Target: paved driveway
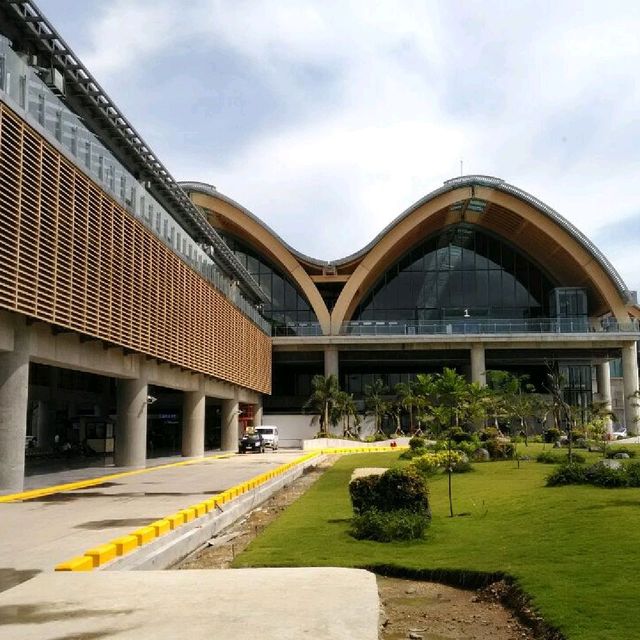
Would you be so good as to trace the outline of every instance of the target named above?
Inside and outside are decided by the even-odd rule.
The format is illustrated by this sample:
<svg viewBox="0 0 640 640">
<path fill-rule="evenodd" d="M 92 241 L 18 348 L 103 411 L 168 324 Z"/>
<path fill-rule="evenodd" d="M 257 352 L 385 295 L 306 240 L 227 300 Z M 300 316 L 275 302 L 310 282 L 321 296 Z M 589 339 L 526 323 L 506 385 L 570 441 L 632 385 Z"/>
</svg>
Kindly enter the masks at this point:
<svg viewBox="0 0 640 640">
<path fill-rule="evenodd" d="M 58 493 L 23 502 L 11 503 L 0 503 L 0 592 L 43 571 L 51 571 L 56 564 L 81 554 L 87 549 L 122 535 L 221 491 L 300 456 L 301 451 L 281 451 L 272 453 L 241 455 L 233 455 L 228 458 L 206 459 L 201 462 L 184 466 L 148 470 L 142 474 L 113 479 L 102 485 Z M 56 474 L 56 482 L 77 480 L 79 473 L 74 473 L 72 479 Z M 85 477 L 96 477 L 93 473 Z"/>
</svg>

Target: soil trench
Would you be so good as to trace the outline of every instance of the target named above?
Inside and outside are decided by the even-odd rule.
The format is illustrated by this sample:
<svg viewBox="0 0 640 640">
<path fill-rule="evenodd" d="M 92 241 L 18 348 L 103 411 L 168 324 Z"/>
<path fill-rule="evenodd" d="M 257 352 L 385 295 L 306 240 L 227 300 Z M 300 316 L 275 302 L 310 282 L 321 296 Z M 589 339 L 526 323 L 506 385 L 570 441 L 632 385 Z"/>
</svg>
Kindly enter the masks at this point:
<svg viewBox="0 0 640 640">
<path fill-rule="evenodd" d="M 490 588 L 475 592 L 451 587 L 436 583 L 383 577 L 377 576 L 381 604 L 380 623 L 380 640 L 396 640 L 410 638 L 414 640 L 529 640 L 535 638 L 531 630 L 521 624 L 512 613 L 493 596 Z M 331 456 L 317 467 L 311 469 L 178 564 L 172 569 L 228 569 L 236 556 L 243 551 L 254 538 L 289 505 L 299 498 L 339 456 Z"/>
</svg>

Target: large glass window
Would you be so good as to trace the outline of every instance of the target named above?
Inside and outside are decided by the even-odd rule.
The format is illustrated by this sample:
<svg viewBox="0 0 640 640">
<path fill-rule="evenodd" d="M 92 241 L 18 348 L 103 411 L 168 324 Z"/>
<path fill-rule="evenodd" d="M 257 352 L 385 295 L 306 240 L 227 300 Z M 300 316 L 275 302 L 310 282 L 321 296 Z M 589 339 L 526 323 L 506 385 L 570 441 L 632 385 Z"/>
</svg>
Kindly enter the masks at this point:
<svg viewBox="0 0 640 640">
<path fill-rule="evenodd" d="M 265 304 L 262 313 L 265 318 L 270 321 L 276 333 L 279 327 L 317 322 L 317 317 L 306 299 L 278 268 L 261 256 L 246 244 L 234 237 L 224 234 L 224 239 L 240 261 L 257 281 L 270 299 L 270 302 Z"/>
<path fill-rule="evenodd" d="M 472 225 L 461 224 L 450 227 L 423 241 L 404 256 L 383 275 L 363 299 L 352 320 L 371 321 L 400 321 L 417 323 L 466 317 L 519 319 L 549 317 L 549 295 L 555 284 L 528 258 L 506 242 Z"/>
</svg>

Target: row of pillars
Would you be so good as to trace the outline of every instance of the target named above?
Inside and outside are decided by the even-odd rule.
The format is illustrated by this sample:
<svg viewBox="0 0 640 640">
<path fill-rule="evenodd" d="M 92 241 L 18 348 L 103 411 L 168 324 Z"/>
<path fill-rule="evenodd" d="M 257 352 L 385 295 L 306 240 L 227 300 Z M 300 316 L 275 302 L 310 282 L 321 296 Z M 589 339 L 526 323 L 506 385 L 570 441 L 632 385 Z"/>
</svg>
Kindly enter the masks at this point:
<svg viewBox="0 0 640 640">
<path fill-rule="evenodd" d="M 636 434 L 640 428 L 640 399 L 633 397 L 639 388 L 638 355 L 636 342 L 632 342 L 622 346 L 623 383 L 626 424 L 629 433 Z M 470 349 L 471 381 L 482 385 L 486 385 L 485 347 L 481 344 L 472 344 Z M 612 408 L 612 397 L 609 361 L 602 361 L 597 366 L 597 383 L 601 401 L 605 403 L 610 412 Z M 335 347 L 327 347 L 324 352 L 325 376 L 332 375 L 339 376 L 339 350 Z"/>
<path fill-rule="evenodd" d="M 0 494 L 23 491 L 25 464 L 25 443 L 27 424 L 30 356 L 28 327 L 16 323 L 13 351 L 0 353 Z M 115 435 L 114 461 L 116 466 L 131 467 L 144 467 L 146 463 L 147 433 L 148 381 L 141 363 L 141 375 L 135 379 L 119 379 L 117 385 L 117 417 Z M 206 397 L 203 378 L 195 391 L 184 392 L 183 402 L 182 455 L 186 457 L 196 457 L 204 455 L 205 439 L 205 415 Z M 240 402 L 236 399 L 224 399 L 222 403 L 222 450 L 236 450 L 239 432 Z M 262 405 L 256 405 L 254 424 L 262 424 Z"/>
</svg>

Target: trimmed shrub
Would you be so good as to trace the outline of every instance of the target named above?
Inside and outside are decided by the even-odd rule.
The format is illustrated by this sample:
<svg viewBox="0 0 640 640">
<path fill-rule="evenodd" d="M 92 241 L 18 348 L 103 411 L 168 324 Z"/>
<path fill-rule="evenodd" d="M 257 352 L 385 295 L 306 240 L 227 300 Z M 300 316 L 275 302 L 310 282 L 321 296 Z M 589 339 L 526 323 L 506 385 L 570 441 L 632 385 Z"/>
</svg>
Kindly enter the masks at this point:
<svg viewBox="0 0 640 640">
<path fill-rule="evenodd" d="M 501 435 L 498 429 L 494 427 L 486 427 L 480 431 L 478 435 L 481 441 L 486 442 L 490 440 L 495 440 Z"/>
<path fill-rule="evenodd" d="M 441 469 L 445 468 L 450 464 L 455 465 L 463 461 L 466 457 L 460 451 L 452 450 L 451 452 L 445 451 L 430 452 L 418 457 L 414 458 L 410 466 L 423 476 L 428 476 L 436 473 Z"/>
<path fill-rule="evenodd" d="M 353 508 L 356 514 L 361 514 L 370 510 L 377 510 L 383 512 L 398 510 L 405 510 L 430 515 L 429 494 L 424 478 L 409 466 L 408 468 L 393 468 L 378 476 L 373 475 L 353 480 L 349 485 L 349 490 Z"/>
<path fill-rule="evenodd" d="M 560 430 L 554 427 L 551 427 L 543 432 L 544 442 L 549 443 L 553 443 L 559 440 L 562 434 Z"/>
<path fill-rule="evenodd" d="M 536 457 L 537 462 L 547 464 L 559 464 L 568 463 L 569 458 L 568 453 L 557 454 L 550 451 L 544 451 Z M 586 461 L 585 456 L 574 451 L 573 454 L 573 462 L 581 464 Z"/>
<path fill-rule="evenodd" d="M 457 427 L 450 430 L 450 439 L 457 444 L 465 442 L 471 442 L 474 438 L 473 434 L 467 432 L 461 428 Z"/>
<path fill-rule="evenodd" d="M 349 491 L 353 509 L 357 515 L 371 508 L 377 504 L 377 487 L 379 476 L 375 475 L 370 475 L 355 479 L 349 483 Z"/>
<path fill-rule="evenodd" d="M 467 460 L 462 460 L 452 466 L 452 473 L 465 473 L 473 471 L 473 465 Z"/>
<path fill-rule="evenodd" d="M 511 442 L 505 442 L 498 440 L 487 440 L 484 444 L 485 447 L 489 452 L 492 459 L 510 459 L 514 458 L 516 450 L 515 444 Z"/>
<path fill-rule="evenodd" d="M 547 478 L 546 483 L 547 486 L 559 486 L 575 484 L 582 484 L 586 482 L 585 467 L 578 464 L 567 464 L 562 465 L 551 473 Z"/>
<path fill-rule="evenodd" d="M 640 462 L 634 462 L 627 463 L 624 467 L 627 475 L 628 486 L 633 487 L 640 487 Z"/>
<path fill-rule="evenodd" d="M 628 475 L 626 467 L 613 468 L 601 463 L 597 463 L 585 470 L 585 480 L 590 484 L 603 487 L 611 488 L 628 486 Z"/>
<path fill-rule="evenodd" d="M 415 450 L 422 449 L 426 448 L 426 442 L 425 438 L 418 436 L 414 436 L 410 438 L 409 443 L 410 450 Z"/>
<path fill-rule="evenodd" d="M 636 450 L 634 448 L 622 446 L 612 446 L 607 449 L 606 456 L 608 458 L 614 458 L 615 454 L 620 453 L 624 453 L 628 454 L 630 458 L 635 458 L 637 454 Z"/>
<path fill-rule="evenodd" d="M 408 510 L 382 511 L 373 509 L 356 516 L 352 519 L 351 533 L 354 538 L 372 540 L 380 542 L 388 542 L 402 540 L 411 540 L 423 538 L 426 530 L 430 523 L 430 518 L 423 513 L 418 513 Z"/>
<path fill-rule="evenodd" d="M 407 460 L 411 460 L 416 457 L 424 455 L 429 452 L 429 449 L 425 447 L 422 448 L 412 449 L 411 448 L 404 451 L 400 454 L 399 459 Z"/>
</svg>

